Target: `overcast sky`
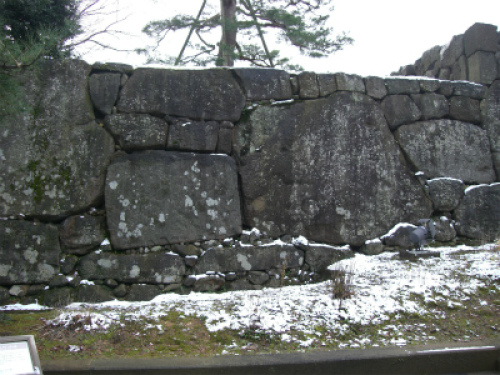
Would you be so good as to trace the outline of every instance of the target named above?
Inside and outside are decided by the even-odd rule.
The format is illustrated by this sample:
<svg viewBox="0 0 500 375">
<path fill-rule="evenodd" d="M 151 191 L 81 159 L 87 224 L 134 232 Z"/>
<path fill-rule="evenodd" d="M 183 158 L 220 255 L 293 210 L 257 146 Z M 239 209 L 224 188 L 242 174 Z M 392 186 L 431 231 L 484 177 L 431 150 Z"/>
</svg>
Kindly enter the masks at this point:
<svg viewBox="0 0 500 375">
<path fill-rule="evenodd" d="M 331 15 L 331 23 L 337 33 L 345 31 L 355 40 L 354 44 L 326 59 L 301 59 L 297 50 L 288 50 L 287 55 L 293 54 L 293 62 L 299 62 L 305 69 L 320 72 L 345 72 L 364 76 L 373 75 L 381 76 L 388 75 L 403 65 L 412 63 L 421 56 L 423 52 L 436 45 L 446 45 L 454 35 L 461 34 L 475 22 L 487 23 L 500 25 L 500 0 L 418 0 L 414 1 L 390 0 L 334 0 L 335 9 Z M 108 17 L 88 19 L 95 28 L 104 27 L 109 23 L 127 16 L 127 19 L 115 26 L 128 34 L 113 39 L 112 43 L 119 48 L 133 50 L 153 43 L 140 32 L 148 21 L 167 18 L 179 13 L 196 14 L 203 0 L 101 0 L 114 14 Z M 140 66 L 144 64 L 144 58 L 134 53 L 115 52 L 96 49 L 89 52 L 81 48 L 82 58 L 91 63 L 96 61 L 107 62 L 119 62 Z M 177 55 L 183 42 L 184 34 L 172 34 L 165 47 L 170 55 Z M 210 0 L 213 5 L 217 6 L 220 0 Z"/>
</svg>

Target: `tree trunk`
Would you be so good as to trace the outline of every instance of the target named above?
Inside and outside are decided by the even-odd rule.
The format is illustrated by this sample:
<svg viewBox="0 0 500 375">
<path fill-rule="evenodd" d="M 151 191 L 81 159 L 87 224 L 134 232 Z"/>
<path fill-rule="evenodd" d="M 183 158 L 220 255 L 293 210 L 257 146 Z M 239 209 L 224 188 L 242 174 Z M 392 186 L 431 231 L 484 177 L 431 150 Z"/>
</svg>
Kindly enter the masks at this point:
<svg viewBox="0 0 500 375">
<path fill-rule="evenodd" d="M 234 66 L 234 57 L 235 53 L 237 29 L 236 20 L 236 0 L 221 0 L 221 17 L 222 35 L 219 50 L 217 65 L 220 66 Z"/>
</svg>

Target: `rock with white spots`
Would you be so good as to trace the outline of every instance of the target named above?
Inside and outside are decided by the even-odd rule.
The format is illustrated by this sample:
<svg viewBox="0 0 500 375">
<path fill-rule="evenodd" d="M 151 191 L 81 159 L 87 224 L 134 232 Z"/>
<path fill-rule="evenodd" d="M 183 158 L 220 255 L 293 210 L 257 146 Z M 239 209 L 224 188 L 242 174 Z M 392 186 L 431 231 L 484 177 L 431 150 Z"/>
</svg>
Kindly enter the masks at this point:
<svg viewBox="0 0 500 375">
<path fill-rule="evenodd" d="M 20 213 L 29 216 L 60 219 L 70 214 L 80 212 L 102 201 L 106 168 L 115 148 L 113 138 L 94 121 L 94 111 L 91 105 L 88 90 L 88 76 L 91 67 L 82 61 L 46 62 L 33 76 L 24 77 L 25 104 L 27 108 L 25 112 L 0 117 L 0 216 L 12 216 Z"/>
<path fill-rule="evenodd" d="M 495 181 L 496 176 L 493 166 L 488 133 L 483 129 L 473 124 L 454 120 L 443 119 L 418 122 L 412 124 L 404 125 L 397 129 L 395 136 L 405 154 L 418 171 L 423 171 L 429 178 L 444 177 L 450 177 L 462 180 L 467 183 L 489 183 Z"/>
<path fill-rule="evenodd" d="M 153 253 L 140 255 L 132 254 L 97 254 L 93 253 L 82 257 L 77 267 L 82 278 L 89 280 L 99 280 L 114 279 L 126 283 L 168 284 L 177 283 L 181 281 L 185 271 L 185 267 L 183 259 L 178 255 L 171 253 L 162 253 L 164 254 Z"/>
<path fill-rule="evenodd" d="M 193 70 L 174 70 L 142 68 L 135 70 L 121 91 L 117 106 L 119 112 L 134 113 L 146 113 L 154 115 L 166 115 L 191 118 L 199 120 L 232 121 L 237 121 L 245 104 L 245 95 L 231 71 L 219 69 Z"/>
<path fill-rule="evenodd" d="M 249 227 L 254 227 L 274 237 L 284 234 L 303 235 L 313 241 L 337 245 L 347 244 L 361 246 L 368 240 L 386 233 L 396 223 L 429 216 L 433 209 L 422 188 L 404 163 L 404 158 L 391 133 L 379 104 L 366 95 L 355 92 L 336 92 L 327 98 L 302 102 L 281 107 L 258 107 L 244 120 L 237 124 L 233 152 L 240 164 L 244 210 L 244 223 Z"/>
<path fill-rule="evenodd" d="M 195 267 L 196 274 L 203 274 L 210 271 L 219 272 L 258 271 L 268 270 L 272 268 L 279 269 L 283 269 L 294 268 L 302 266 L 304 262 L 304 252 L 296 248 L 293 245 L 280 243 L 260 246 L 247 246 L 224 248 L 208 249 L 199 259 Z"/>
<path fill-rule="evenodd" d="M 106 236 L 105 216 L 77 215 L 67 218 L 61 225 L 60 228 L 60 238 L 62 247 L 67 253 L 81 255 L 85 254 L 97 247 L 102 243 Z"/>
<path fill-rule="evenodd" d="M 465 190 L 465 195 L 459 206 L 455 211 L 456 224 L 455 226 L 458 234 L 466 237 L 488 241 L 493 241 L 500 238 L 500 183 L 495 183 L 490 185 L 484 185 L 472 186 Z"/>
<path fill-rule="evenodd" d="M 59 259 L 60 255 L 59 238 L 59 232 L 57 227 L 53 225 L 41 224 L 35 225 L 34 223 L 25 221 L 0 221 L 0 284 L 3 285 L 48 283 L 53 277 L 59 273 Z"/>
<path fill-rule="evenodd" d="M 236 168 L 234 160 L 225 155 L 215 155 L 157 151 L 149 151 L 120 156 L 110 166 L 108 171 L 105 191 L 108 227 L 113 248 L 122 249 L 215 239 L 221 239 L 239 234 L 241 230 L 240 202 Z"/>
<path fill-rule="evenodd" d="M 309 244 L 305 253 L 305 261 L 309 266 L 311 271 L 319 272 L 325 270 L 332 264 L 345 259 L 355 256 L 353 252 L 348 245 L 343 247 L 312 244 Z"/>
</svg>

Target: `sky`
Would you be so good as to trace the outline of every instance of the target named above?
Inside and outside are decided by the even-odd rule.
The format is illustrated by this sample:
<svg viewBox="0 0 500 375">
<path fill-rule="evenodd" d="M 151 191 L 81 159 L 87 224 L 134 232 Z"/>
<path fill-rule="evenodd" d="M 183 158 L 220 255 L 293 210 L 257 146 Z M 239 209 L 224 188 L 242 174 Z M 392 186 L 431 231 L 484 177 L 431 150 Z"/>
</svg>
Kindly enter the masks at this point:
<svg viewBox="0 0 500 375">
<path fill-rule="evenodd" d="M 343 72 L 351 74 L 385 76 L 405 65 L 413 63 L 427 50 L 436 45 L 446 45 L 454 35 L 462 34 L 476 22 L 500 25 L 500 0 L 421 0 L 412 2 L 397 0 L 334 0 L 333 4 L 335 8 L 330 17 L 331 24 L 334 28 L 336 34 L 345 31 L 355 40 L 354 44 L 324 59 L 303 59 L 295 48 L 287 51 L 286 55 L 291 56 L 293 63 L 299 63 L 307 70 L 319 72 Z M 192 0 L 176 1 L 170 0 L 101 0 L 111 14 L 106 16 L 88 18 L 87 28 L 103 28 L 113 22 L 126 18 L 114 27 L 124 33 L 109 40 L 116 48 L 133 50 L 137 48 L 142 48 L 153 43 L 140 31 L 148 21 L 168 18 L 180 13 L 196 15 L 202 0 Z M 88 62 L 120 62 L 142 67 L 146 59 L 133 52 L 123 52 L 95 49 L 88 51 L 88 45 L 76 51 L 82 54 L 82 58 Z M 177 55 L 180 50 L 185 34 L 178 33 L 169 37 L 162 48 L 172 55 Z M 209 0 L 215 7 L 219 0 Z M 281 45 L 277 48 L 287 48 Z"/>
</svg>

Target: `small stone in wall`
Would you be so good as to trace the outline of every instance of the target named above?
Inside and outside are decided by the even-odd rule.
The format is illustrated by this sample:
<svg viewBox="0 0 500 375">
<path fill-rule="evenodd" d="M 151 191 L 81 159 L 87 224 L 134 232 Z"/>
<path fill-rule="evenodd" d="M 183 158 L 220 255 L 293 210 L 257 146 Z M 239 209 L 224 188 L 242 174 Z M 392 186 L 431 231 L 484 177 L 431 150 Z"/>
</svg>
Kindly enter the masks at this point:
<svg viewBox="0 0 500 375">
<path fill-rule="evenodd" d="M 428 180 L 427 185 L 429 189 L 429 196 L 433 203 L 435 211 L 446 212 L 453 211 L 459 204 L 464 194 L 465 185 L 461 180 L 450 178 L 435 178 L 437 179 Z"/>
<path fill-rule="evenodd" d="M 100 245 L 105 238 L 106 234 L 105 216 L 75 215 L 64 220 L 60 227 L 60 236 L 61 244 L 66 252 L 71 254 L 82 255 L 86 254 Z"/>
</svg>

